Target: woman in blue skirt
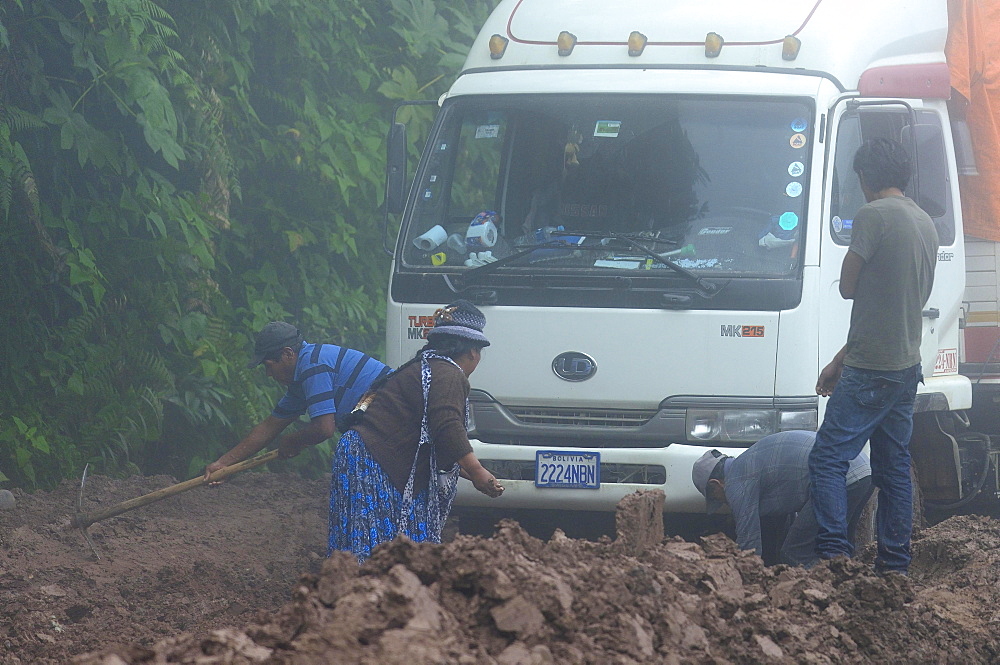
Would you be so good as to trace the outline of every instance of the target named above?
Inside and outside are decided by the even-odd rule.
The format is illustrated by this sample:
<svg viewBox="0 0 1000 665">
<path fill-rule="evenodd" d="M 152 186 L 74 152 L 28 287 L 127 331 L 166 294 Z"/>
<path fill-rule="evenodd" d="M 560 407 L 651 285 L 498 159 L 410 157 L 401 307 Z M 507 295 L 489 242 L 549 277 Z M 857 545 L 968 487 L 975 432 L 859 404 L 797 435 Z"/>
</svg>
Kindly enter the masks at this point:
<svg viewBox="0 0 1000 665">
<path fill-rule="evenodd" d="M 356 423 L 342 436 L 333 460 L 330 512 L 329 551 L 344 550 L 353 552 L 360 563 L 366 561 L 375 545 L 389 541 L 401 532 L 414 541 L 441 542 L 441 532 L 455 496 L 459 474 L 472 481 L 477 490 L 491 497 L 499 497 L 504 489 L 474 455 L 467 436 L 469 377 L 480 361 L 482 349 L 490 344 L 483 332 L 486 321 L 480 309 L 461 299 L 435 313 L 435 327 L 428 332 L 428 344 L 411 360 L 376 384 L 355 410 Z"/>
</svg>

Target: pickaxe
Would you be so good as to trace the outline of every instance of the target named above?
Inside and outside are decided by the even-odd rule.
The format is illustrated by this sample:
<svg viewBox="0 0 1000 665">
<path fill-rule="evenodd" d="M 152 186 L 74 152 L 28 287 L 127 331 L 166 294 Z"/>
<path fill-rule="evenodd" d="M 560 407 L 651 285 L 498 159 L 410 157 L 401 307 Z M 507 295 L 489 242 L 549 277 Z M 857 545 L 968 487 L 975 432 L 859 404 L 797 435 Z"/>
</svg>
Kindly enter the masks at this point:
<svg viewBox="0 0 1000 665">
<path fill-rule="evenodd" d="M 87 513 L 82 513 L 82 501 L 89 463 L 85 468 L 82 476 L 75 514 L 71 520 L 71 526 L 81 529 L 84 536 L 98 560 L 101 558 L 87 531 L 87 527 L 94 523 L 116 516 L 128 511 L 169 497 L 193 488 L 207 484 L 217 482 L 237 473 L 254 468 L 277 458 L 279 452 L 275 450 L 262 455 L 239 462 L 215 471 L 206 479 L 203 475 L 120 503 L 105 509 Z"/>
</svg>

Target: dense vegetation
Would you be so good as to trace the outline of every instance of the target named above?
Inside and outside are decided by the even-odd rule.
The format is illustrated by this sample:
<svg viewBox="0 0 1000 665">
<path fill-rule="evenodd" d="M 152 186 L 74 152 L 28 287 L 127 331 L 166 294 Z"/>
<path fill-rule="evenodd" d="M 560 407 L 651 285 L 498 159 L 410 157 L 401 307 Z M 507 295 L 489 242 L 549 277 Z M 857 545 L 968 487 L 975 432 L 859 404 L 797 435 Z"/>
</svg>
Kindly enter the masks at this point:
<svg viewBox="0 0 1000 665">
<path fill-rule="evenodd" d="M 343 343 L 378 355 L 382 348 L 386 261 L 380 229 L 385 136 L 392 106 L 398 99 L 435 98 L 449 85 L 478 26 L 494 2 L 475 0 L 0 0 L 0 295 L 5 316 L 0 338 L 0 483 L 34 489 L 77 474 L 87 461 L 103 473 L 147 472 L 190 476 L 225 449 L 268 411 L 280 389 L 245 368 L 251 333 L 271 319 L 295 321 L 309 339 Z M 297 459 L 300 468 L 318 470 L 328 447 Z"/>
</svg>

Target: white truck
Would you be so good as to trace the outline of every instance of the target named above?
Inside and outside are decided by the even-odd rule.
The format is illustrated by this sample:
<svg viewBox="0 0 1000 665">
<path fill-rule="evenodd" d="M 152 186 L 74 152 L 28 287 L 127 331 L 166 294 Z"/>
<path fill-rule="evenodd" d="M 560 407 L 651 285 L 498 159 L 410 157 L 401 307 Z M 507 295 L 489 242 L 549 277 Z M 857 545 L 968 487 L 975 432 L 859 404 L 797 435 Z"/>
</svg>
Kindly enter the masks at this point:
<svg viewBox="0 0 1000 665">
<path fill-rule="evenodd" d="M 508 490 L 494 503 L 462 483 L 457 507 L 612 511 L 621 497 L 638 489 L 662 488 L 669 513 L 702 513 L 705 502 L 691 482 L 691 464 L 710 446 L 735 455 L 769 432 L 818 428 L 826 404 L 813 391 L 818 373 L 846 341 L 851 303 L 839 297 L 838 281 L 855 211 L 865 202 L 850 165 L 861 141 L 878 135 L 896 138 L 909 148 L 917 170 L 908 193 L 933 217 L 941 240 L 934 289 L 924 311 L 922 358 L 926 383 L 920 387 L 911 447 L 924 500 L 952 509 L 968 501 L 985 487 L 996 495 L 996 452 L 984 430 L 1000 431 L 995 418 L 977 433 L 969 423 L 975 384 L 995 411 L 991 371 L 996 373 L 996 261 L 988 262 L 994 242 L 964 236 L 959 176 L 976 172 L 967 124 L 957 117 L 946 50 L 950 9 L 945 0 L 909 0 L 897 3 L 850 0 L 718 0 L 710 4 L 667 0 L 503 0 L 483 27 L 457 80 L 444 96 L 412 182 L 407 172 L 405 127 L 394 122 L 388 149 L 386 212 L 401 214 L 388 299 L 387 356 L 396 366 L 420 349 L 435 309 L 461 297 L 483 308 L 492 345 L 472 379 L 473 448 Z M 967 243 L 977 248 L 976 268 L 993 280 L 993 300 L 970 301 L 966 294 Z M 994 327 L 977 340 L 978 365 L 962 364 L 966 321 Z"/>
</svg>

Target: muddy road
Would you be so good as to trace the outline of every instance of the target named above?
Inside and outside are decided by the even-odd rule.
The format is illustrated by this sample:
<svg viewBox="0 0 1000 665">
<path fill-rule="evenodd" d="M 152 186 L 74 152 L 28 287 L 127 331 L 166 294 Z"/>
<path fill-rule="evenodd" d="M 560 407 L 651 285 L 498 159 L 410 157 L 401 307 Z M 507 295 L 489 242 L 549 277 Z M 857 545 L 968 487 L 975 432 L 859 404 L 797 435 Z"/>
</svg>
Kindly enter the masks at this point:
<svg viewBox="0 0 1000 665">
<path fill-rule="evenodd" d="M 201 488 L 94 525 L 89 529 L 104 559 L 97 561 L 78 532 L 67 528 L 77 489 L 73 482 L 32 496 L 15 491 L 16 507 L 0 511 L 0 665 L 63 663 L 114 665 L 148 663 L 379 663 L 480 663 L 504 665 L 563 663 L 990 663 L 1000 661 L 1000 522 L 988 516 L 956 516 L 916 534 L 911 577 L 877 577 L 863 560 L 826 562 L 809 571 L 781 566 L 765 568 L 758 557 L 742 552 L 722 533 L 689 540 L 661 534 L 650 497 L 636 497 L 619 515 L 616 538 L 577 541 L 558 532 L 545 542 L 530 535 L 514 521 L 503 522 L 494 538 L 459 535 L 442 547 L 399 540 L 382 549 L 361 569 L 346 555 L 325 559 L 327 483 L 281 474 L 245 474 L 218 488 Z M 117 480 L 94 476 L 88 482 L 88 510 L 100 509 L 173 483 L 168 476 Z"/>
</svg>

